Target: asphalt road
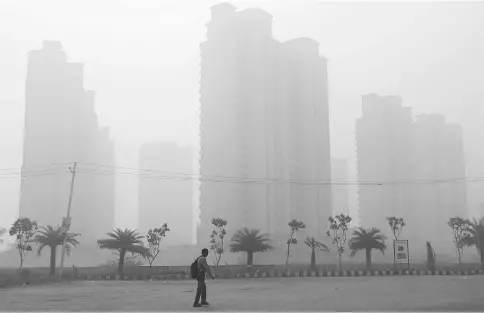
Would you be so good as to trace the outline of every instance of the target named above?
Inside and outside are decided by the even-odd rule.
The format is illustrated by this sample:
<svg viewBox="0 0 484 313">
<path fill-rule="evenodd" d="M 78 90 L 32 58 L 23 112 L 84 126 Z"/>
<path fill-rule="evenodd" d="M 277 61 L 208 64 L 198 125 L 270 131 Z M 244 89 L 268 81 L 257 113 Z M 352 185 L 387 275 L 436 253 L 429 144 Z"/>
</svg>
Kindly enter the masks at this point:
<svg viewBox="0 0 484 313">
<path fill-rule="evenodd" d="M 372 277 L 292 278 L 213 280 L 208 280 L 208 295 L 209 307 L 192 308 L 196 283 L 192 281 L 148 282 L 128 281 L 77 282 L 0 290 L 0 311 L 155 311 L 414 311 L 484 311 L 484 276 L 403 276 L 399 277 Z"/>
</svg>

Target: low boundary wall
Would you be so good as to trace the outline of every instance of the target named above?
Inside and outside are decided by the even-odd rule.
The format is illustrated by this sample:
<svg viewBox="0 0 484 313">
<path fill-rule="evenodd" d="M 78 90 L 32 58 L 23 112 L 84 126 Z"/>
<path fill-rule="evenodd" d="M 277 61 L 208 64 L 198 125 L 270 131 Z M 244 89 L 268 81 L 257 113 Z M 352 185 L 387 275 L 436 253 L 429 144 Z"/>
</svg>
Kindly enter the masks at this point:
<svg viewBox="0 0 484 313">
<path fill-rule="evenodd" d="M 374 276 L 447 276 L 456 275 L 460 276 L 479 275 L 484 274 L 484 270 L 465 270 L 461 271 L 447 270 L 437 270 L 433 271 L 427 270 L 390 270 L 382 271 L 378 270 L 372 271 L 336 271 L 314 270 L 291 270 L 286 272 L 279 270 L 257 270 L 252 272 L 240 273 L 224 273 L 219 275 L 215 275 L 217 279 L 257 278 L 290 277 L 351 277 Z M 147 274 L 126 274 L 122 275 L 116 274 L 81 274 L 76 278 L 79 280 L 100 281 L 98 280 L 134 280 L 138 281 L 151 280 L 163 281 L 172 280 L 192 280 L 189 273 L 175 273 L 155 274 L 151 275 Z"/>
</svg>

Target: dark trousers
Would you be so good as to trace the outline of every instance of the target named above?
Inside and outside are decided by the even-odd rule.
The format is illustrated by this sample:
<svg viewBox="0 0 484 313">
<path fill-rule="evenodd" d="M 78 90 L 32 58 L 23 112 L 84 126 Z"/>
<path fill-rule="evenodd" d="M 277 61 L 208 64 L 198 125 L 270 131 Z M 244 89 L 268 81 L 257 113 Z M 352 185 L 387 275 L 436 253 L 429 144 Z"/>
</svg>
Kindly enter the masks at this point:
<svg viewBox="0 0 484 313">
<path fill-rule="evenodd" d="M 195 299 L 195 303 L 198 303 L 201 297 L 202 302 L 205 302 L 207 297 L 207 289 L 205 281 L 205 277 L 201 277 L 197 279 L 198 283 L 197 286 L 197 290 Z"/>
</svg>

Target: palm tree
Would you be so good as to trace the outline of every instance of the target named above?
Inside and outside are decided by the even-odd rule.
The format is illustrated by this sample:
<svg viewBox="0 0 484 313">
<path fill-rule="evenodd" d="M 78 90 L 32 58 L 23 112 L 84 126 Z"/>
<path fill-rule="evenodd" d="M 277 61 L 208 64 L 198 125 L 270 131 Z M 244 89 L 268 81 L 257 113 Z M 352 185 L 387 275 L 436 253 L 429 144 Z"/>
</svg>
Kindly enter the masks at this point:
<svg viewBox="0 0 484 313">
<path fill-rule="evenodd" d="M 357 251 L 362 250 L 366 250 L 366 266 L 369 271 L 371 268 L 371 253 L 372 249 L 376 249 L 384 253 L 386 246 L 385 242 L 386 236 L 381 233 L 379 229 L 375 228 L 367 229 L 362 228 L 364 227 L 360 227 L 353 232 L 353 236 L 348 243 L 350 249 L 352 250 L 350 256 L 354 257 Z"/>
<path fill-rule="evenodd" d="M 71 247 L 76 247 L 79 243 L 75 237 L 79 236 L 79 234 L 64 232 L 62 227 L 57 226 L 55 227 L 49 225 L 47 226 L 42 226 L 36 235 L 33 241 L 39 244 L 38 255 L 40 256 L 42 251 L 44 247 L 50 247 L 50 270 L 49 274 L 53 276 L 55 275 L 56 261 L 56 255 L 57 247 L 63 245 L 64 239 L 66 239 L 66 246 L 65 246 L 67 255 L 70 255 Z"/>
<path fill-rule="evenodd" d="M 484 253 L 483 249 L 484 245 L 484 217 L 479 220 L 475 219 L 471 222 L 469 222 L 468 234 L 462 240 L 462 244 L 468 246 L 475 246 L 481 259 L 481 267 L 484 268 Z"/>
<path fill-rule="evenodd" d="M 102 239 L 97 241 L 100 249 L 116 250 L 119 252 L 118 273 L 122 274 L 123 272 L 124 262 L 126 253 L 129 252 L 133 254 L 138 254 L 144 257 L 149 256 L 149 249 L 143 246 L 143 240 L 144 236 L 140 235 L 137 230 L 133 230 L 127 229 L 123 230 L 119 228 L 117 228 L 111 232 L 107 233 L 110 238 L 106 239 Z"/>
<path fill-rule="evenodd" d="M 247 265 L 252 265 L 253 261 L 253 254 L 259 252 L 265 252 L 273 248 L 272 246 L 266 243 L 270 239 L 264 234 L 259 234 L 260 230 L 258 229 L 252 229 L 244 228 L 239 230 L 232 236 L 230 247 L 230 251 L 234 253 L 239 252 L 247 252 Z"/>
<path fill-rule="evenodd" d="M 310 249 L 311 247 L 311 267 L 314 268 L 315 268 L 316 264 L 316 256 L 315 251 L 318 247 L 320 250 L 320 251 L 329 252 L 329 248 L 324 244 L 321 242 L 317 241 L 314 237 L 310 237 L 308 236 L 304 242 Z"/>
</svg>

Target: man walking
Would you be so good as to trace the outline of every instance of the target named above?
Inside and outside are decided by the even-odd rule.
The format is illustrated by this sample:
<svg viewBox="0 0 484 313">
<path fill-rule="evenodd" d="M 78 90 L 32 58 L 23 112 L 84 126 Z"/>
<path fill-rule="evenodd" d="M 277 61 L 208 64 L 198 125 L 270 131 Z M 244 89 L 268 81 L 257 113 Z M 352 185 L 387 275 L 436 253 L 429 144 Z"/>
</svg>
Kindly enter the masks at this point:
<svg viewBox="0 0 484 313">
<path fill-rule="evenodd" d="M 210 305 L 206 300 L 207 294 L 207 290 L 205 282 L 206 272 L 213 279 L 215 278 L 210 269 L 207 263 L 206 256 L 207 258 L 209 250 L 205 248 L 202 250 L 202 254 L 197 260 L 198 267 L 197 286 L 197 290 L 195 300 L 193 307 L 200 307 L 203 305 Z M 199 302 L 201 296 L 201 305 Z"/>
</svg>

